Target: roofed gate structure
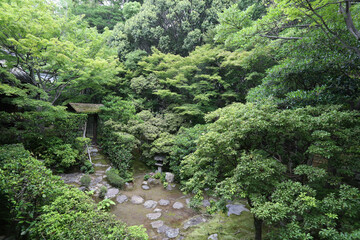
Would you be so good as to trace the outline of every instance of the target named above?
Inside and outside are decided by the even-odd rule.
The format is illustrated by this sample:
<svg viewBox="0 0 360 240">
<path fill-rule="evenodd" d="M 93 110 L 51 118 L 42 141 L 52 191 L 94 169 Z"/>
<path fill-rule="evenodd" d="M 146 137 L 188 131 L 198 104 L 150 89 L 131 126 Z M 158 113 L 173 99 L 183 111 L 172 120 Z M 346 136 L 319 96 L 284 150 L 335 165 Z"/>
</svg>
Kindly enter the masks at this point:
<svg viewBox="0 0 360 240">
<path fill-rule="evenodd" d="M 79 113 L 87 114 L 88 117 L 86 123 L 85 121 L 83 137 L 91 138 L 91 139 L 95 142 L 97 138 L 97 134 L 98 118 L 99 120 L 98 113 L 102 110 L 99 108 L 105 106 L 102 104 L 79 103 L 68 103 L 67 106 L 69 111 Z"/>
</svg>

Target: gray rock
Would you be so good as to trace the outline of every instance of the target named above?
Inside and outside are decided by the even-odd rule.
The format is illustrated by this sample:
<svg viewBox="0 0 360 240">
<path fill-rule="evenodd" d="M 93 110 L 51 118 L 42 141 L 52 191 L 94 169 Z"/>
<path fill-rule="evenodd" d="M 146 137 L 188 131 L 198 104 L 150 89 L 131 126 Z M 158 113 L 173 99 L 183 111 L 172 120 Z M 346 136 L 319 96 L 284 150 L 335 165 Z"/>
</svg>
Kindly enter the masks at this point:
<svg viewBox="0 0 360 240">
<path fill-rule="evenodd" d="M 169 228 L 171 229 L 168 229 L 165 233 L 167 237 L 171 239 L 172 238 L 176 238 L 179 234 L 179 228 L 173 229 L 174 228 Z"/>
<path fill-rule="evenodd" d="M 147 185 L 142 185 L 142 189 L 147 190 L 149 190 L 151 188 Z"/>
<path fill-rule="evenodd" d="M 143 181 L 142 184 L 143 185 L 148 185 L 148 182 L 147 181 Z"/>
<path fill-rule="evenodd" d="M 146 215 L 147 218 L 151 220 L 155 220 L 161 217 L 161 213 L 150 213 Z"/>
<path fill-rule="evenodd" d="M 178 240 L 182 240 L 186 238 L 182 236 L 181 236 L 176 239 Z"/>
<path fill-rule="evenodd" d="M 172 183 L 174 180 L 174 174 L 170 173 L 171 172 L 166 172 L 165 175 L 165 179 L 168 183 Z"/>
<path fill-rule="evenodd" d="M 209 240 L 218 240 L 218 234 L 213 234 L 209 236 L 208 239 Z"/>
<path fill-rule="evenodd" d="M 170 191 L 174 189 L 173 188 L 169 183 L 166 188 L 166 190 Z"/>
<path fill-rule="evenodd" d="M 116 201 L 119 203 L 123 203 L 127 201 L 128 201 L 128 197 L 125 195 L 119 195 L 118 197 L 117 195 Z"/>
<path fill-rule="evenodd" d="M 86 187 L 82 186 L 81 187 L 80 185 L 79 190 L 84 191 L 86 191 Z M 90 190 L 92 190 L 91 188 Z"/>
<path fill-rule="evenodd" d="M 132 195 L 131 202 L 134 204 L 141 204 L 145 201 L 144 200 L 142 197 L 135 195 L 133 197 Z"/>
<path fill-rule="evenodd" d="M 203 206 L 206 207 L 210 206 L 211 205 L 209 200 L 203 200 L 202 203 Z"/>
<path fill-rule="evenodd" d="M 155 211 L 153 212 L 162 212 L 162 209 L 157 208 L 153 210 Z"/>
<path fill-rule="evenodd" d="M 159 233 L 164 233 L 168 230 L 171 229 L 169 226 L 165 225 L 162 226 L 157 229 L 158 234 Z"/>
<path fill-rule="evenodd" d="M 173 208 L 176 209 L 181 209 L 185 206 L 180 202 L 176 202 L 173 204 Z"/>
<path fill-rule="evenodd" d="M 229 204 L 225 206 L 229 209 L 228 210 L 227 216 L 230 216 L 231 214 L 240 215 L 242 211 L 249 211 L 244 205 L 240 204 Z"/>
<path fill-rule="evenodd" d="M 164 224 L 164 222 L 160 220 L 152 222 L 151 223 L 152 228 L 158 229 L 159 228 L 163 226 Z"/>
<path fill-rule="evenodd" d="M 159 201 L 159 205 L 164 206 L 166 206 L 170 204 L 170 201 L 168 200 L 162 199 Z"/>
<path fill-rule="evenodd" d="M 200 216 L 197 216 L 190 219 L 191 220 L 186 221 L 183 227 L 184 229 L 188 229 L 190 227 L 195 226 L 201 223 L 206 222 L 206 219 L 204 217 Z"/>
<path fill-rule="evenodd" d="M 145 208 L 149 209 L 150 208 L 155 208 L 157 206 L 157 202 L 152 200 L 148 200 L 147 202 L 146 200 L 144 204 L 143 204 Z"/>
<path fill-rule="evenodd" d="M 106 194 L 105 198 L 112 198 L 116 196 L 119 192 L 119 190 L 115 188 L 109 188 Z"/>
<path fill-rule="evenodd" d="M 190 200 L 192 199 L 188 198 L 186 199 L 185 200 L 187 205 L 190 205 Z"/>
<path fill-rule="evenodd" d="M 160 179 L 150 178 L 146 181 L 149 183 L 147 184 L 151 186 L 160 185 L 161 184 L 161 180 Z"/>
</svg>

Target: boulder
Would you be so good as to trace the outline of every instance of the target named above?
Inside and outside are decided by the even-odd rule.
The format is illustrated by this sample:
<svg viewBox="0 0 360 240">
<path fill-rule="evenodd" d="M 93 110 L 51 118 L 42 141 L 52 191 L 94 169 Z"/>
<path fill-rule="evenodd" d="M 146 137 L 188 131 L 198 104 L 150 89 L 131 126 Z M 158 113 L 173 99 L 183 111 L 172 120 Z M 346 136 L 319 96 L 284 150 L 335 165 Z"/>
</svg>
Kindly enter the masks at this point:
<svg viewBox="0 0 360 240">
<path fill-rule="evenodd" d="M 161 184 L 161 180 L 160 179 L 150 178 L 147 180 L 148 185 L 152 186 L 159 185 Z"/>
<path fill-rule="evenodd" d="M 173 208 L 176 209 L 181 209 L 185 206 L 180 202 L 176 202 L 173 204 Z"/>
<path fill-rule="evenodd" d="M 164 224 L 164 222 L 160 220 L 152 222 L 151 223 L 152 228 L 158 229 L 159 228 L 163 226 Z"/>
<path fill-rule="evenodd" d="M 157 206 L 157 202 L 152 200 L 148 200 L 147 202 L 146 200 L 144 204 L 143 204 L 145 208 L 149 209 L 150 208 L 155 208 Z"/>
<path fill-rule="evenodd" d="M 132 195 L 131 202 L 134 204 L 141 204 L 145 201 L 144 200 L 142 197 L 135 195 L 133 197 Z"/>
<path fill-rule="evenodd" d="M 119 203 L 123 203 L 127 201 L 128 201 L 128 197 L 125 195 L 119 195 L 118 197 L 117 195 L 116 201 Z"/>
<path fill-rule="evenodd" d="M 146 215 L 147 218 L 151 220 L 155 220 L 161 217 L 161 213 L 150 213 Z"/>
<path fill-rule="evenodd" d="M 168 200 L 162 199 L 159 201 L 159 205 L 164 206 L 166 206 L 170 204 L 170 201 Z"/>
<path fill-rule="evenodd" d="M 228 216 L 232 215 L 230 214 L 240 215 L 242 211 L 249 211 L 244 205 L 240 204 L 228 204 L 226 206 L 228 209 L 227 217 Z"/>
<path fill-rule="evenodd" d="M 174 176 L 175 178 L 174 174 L 170 173 L 171 172 L 166 172 L 165 176 L 165 180 L 169 183 L 172 183 L 174 180 Z"/>
</svg>

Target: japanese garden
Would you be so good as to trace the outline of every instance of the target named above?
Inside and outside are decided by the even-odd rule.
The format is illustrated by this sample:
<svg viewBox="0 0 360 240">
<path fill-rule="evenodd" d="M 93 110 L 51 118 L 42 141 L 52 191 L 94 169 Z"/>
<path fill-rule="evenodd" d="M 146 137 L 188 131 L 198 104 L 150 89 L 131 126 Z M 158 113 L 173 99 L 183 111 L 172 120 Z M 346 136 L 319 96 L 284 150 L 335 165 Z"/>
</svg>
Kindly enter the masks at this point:
<svg viewBox="0 0 360 240">
<path fill-rule="evenodd" d="M 355 0 L 41 0 L 0 0 L 0 240 L 56 239 L 183 240 L 360 240 L 360 2 Z"/>
</svg>

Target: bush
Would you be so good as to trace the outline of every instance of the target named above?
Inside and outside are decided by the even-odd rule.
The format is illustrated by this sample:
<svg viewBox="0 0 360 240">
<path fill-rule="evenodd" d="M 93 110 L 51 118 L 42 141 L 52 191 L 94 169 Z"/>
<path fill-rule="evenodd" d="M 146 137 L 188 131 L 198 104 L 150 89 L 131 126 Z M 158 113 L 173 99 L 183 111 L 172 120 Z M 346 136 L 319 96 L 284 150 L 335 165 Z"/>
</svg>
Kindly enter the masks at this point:
<svg viewBox="0 0 360 240">
<path fill-rule="evenodd" d="M 20 145 L 8 145 L 0 146 L 0 196 L 4 196 L 10 211 L 11 218 L 5 220 L 12 221 L 17 224 L 16 231 L 18 236 L 25 235 L 24 239 L 91 239 L 126 239 L 143 240 L 148 239 L 145 229 L 137 226 L 128 227 L 123 223 L 115 219 L 115 217 L 103 211 L 96 210 L 94 201 L 84 193 L 75 188 L 65 184 L 59 177 L 52 175 L 52 172 L 43 165 L 43 163 L 31 157 L 30 153 Z M 4 213 L 0 218 L 5 217 Z"/>
<path fill-rule="evenodd" d="M 107 179 L 109 183 L 113 186 L 118 188 L 122 188 L 125 183 L 125 180 L 121 177 L 119 175 L 119 171 L 117 169 L 113 168 L 110 169 L 110 170 L 106 172 Z"/>
<path fill-rule="evenodd" d="M 87 189 L 90 185 L 91 179 L 89 175 L 87 174 L 83 176 L 82 176 L 80 180 L 82 186 L 85 186 Z"/>
<path fill-rule="evenodd" d="M 153 177 L 156 179 L 160 179 L 161 178 L 161 174 L 162 173 L 158 172 L 156 174 L 155 173 Z"/>
<path fill-rule="evenodd" d="M 111 206 L 111 205 L 115 205 L 115 201 L 114 203 L 113 201 L 109 199 L 106 199 L 102 200 L 102 201 L 98 203 L 98 208 L 96 209 L 100 210 L 109 211 Z"/>
<path fill-rule="evenodd" d="M 144 177 L 144 181 L 147 181 L 150 177 L 149 173 L 148 175 L 147 173 Z"/>
<path fill-rule="evenodd" d="M 101 199 L 105 198 L 107 191 L 107 187 L 106 186 L 102 186 L 100 187 L 99 198 L 103 198 Z"/>
<path fill-rule="evenodd" d="M 63 144 L 59 143 L 61 144 L 56 144 L 51 146 L 46 152 L 44 158 L 45 162 L 44 162 L 46 166 L 53 168 L 58 171 L 62 171 L 69 168 L 69 167 L 74 166 L 79 164 L 79 161 L 77 161 L 79 158 L 79 151 L 75 149 L 72 148 L 70 144 Z"/>
<path fill-rule="evenodd" d="M 85 160 L 83 165 L 80 169 L 80 171 L 86 173 L 90 174 L 95 172 L 95 171 L 92 164 L 89 160 Z"/>
</svg>

